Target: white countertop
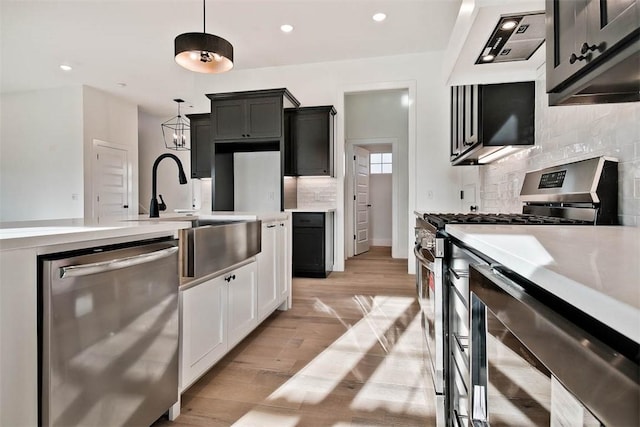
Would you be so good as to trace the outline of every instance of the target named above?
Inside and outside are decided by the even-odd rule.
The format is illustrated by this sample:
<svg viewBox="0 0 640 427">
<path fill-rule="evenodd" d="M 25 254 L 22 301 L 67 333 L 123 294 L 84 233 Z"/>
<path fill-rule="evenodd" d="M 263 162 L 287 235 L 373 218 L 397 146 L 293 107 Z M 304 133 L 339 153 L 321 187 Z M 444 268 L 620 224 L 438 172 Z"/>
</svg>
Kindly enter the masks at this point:
<svg viewBox="0 0 640 427">
<path fill-rule="evenodd" d="M 640 227 L 608 226 L 481 225 L 453 224 L 445 226 L 448 233 L 513 271 L 640 344 Z"/>
<path fill-rule="evenodd" d="M 9 250 L 47 246 L 62 244 L 141 235 L 149 234 L 164 233 L 170 234 L 180 229 L 189 228 L 191 224 L 185 221 L 122 221 L 103 224 L 97 224 L 81 219 L 62 219 L 60 220 L 48 220 L 0 223 L 0 250 Z"/>
<path fill-rule="evenodd" d="M 178 230 L 191 227 L 190 221 L 195 218 L 225 220 L 260 220 L 265 221 L 286 219 L 290 214 L 286 212 L 257 212 L 200 211 L 191 213 L 162 213 L 160 218 L 152 218 L 142 215 L 125 220 L 113 221 L 98 224 L 84 219 L 69 219 L 5 222 L 0 224 L 0 250 L 9 250 L 47 246 L 96 240 L 101 239 L 116 238 L 149 234 L 165 233 L 169 234 Z"/>
<path fill-rule="evenodd" d="M 314 212 L 323 213 L 327 213 L 334 212 L 337 210 L 333 207 L 309 207 L 307 208 L 306 208 L 285 209 L 286 212 L 309 212 L 316 213 Z"/>
</svg>

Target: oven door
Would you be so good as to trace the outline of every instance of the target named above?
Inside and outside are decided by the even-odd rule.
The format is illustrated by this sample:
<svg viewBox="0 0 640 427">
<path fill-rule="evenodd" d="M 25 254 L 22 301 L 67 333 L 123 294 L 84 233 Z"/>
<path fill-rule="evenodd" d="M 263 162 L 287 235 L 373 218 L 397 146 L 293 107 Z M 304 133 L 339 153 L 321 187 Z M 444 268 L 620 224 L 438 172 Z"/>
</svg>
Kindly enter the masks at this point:
<svg viewBox="0 0 640 427">
<path fill-rule="evenodd" d="M 444 300 L 442 265 L 442 259 L 433 256 L 431 252 L 417 244 L 414 249 L 416 260 L 416 280 L 417 294 L 421 309 L 422 325 L 425 347 L 425 362 L 432 375 L 435 390 L 437 394 L 442 394 L 444 390 Z"/>
<path fill-rule="evenodd" d="M 471 307 L 470 344 L 471 408 L 473 425 L 566 426 L 640 426 L 640 368 L 636 363 L 615 351 L 531 295 L 518 283 L 488 266 L 474 266 L 470 268 Z"/>
</svg>

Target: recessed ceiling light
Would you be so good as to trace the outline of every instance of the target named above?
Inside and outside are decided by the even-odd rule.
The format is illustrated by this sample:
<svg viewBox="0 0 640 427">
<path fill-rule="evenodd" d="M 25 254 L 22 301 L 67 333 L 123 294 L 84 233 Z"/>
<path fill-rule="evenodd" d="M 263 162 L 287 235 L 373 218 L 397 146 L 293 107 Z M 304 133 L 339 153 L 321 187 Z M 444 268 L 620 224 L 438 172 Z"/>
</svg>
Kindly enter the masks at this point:
<svg viewBox="0 0 640 427">
<path fill-rule="evenodd" d="M 382 13 L 377 13 L 373 15 L 372 19 L 377 22 L 381 22 L 385 20 L 386 18 L 386 14 Z"/>
<path fill-rule="evenodd" d="M 60 69 L 64 71 L 71 71 L 72 69 L 73 68 L 69 65 L 64 64 L 60 65 Z"/>
<path fill-rule="evenodd" d="M 515 21 L 507 21 L 503 23 L 504 24 L 500 27 L 504 30 L 510 30 L 514 28 L 517 24 L 517 22 Z"/>
<path fill-rule="evenodd" d="M 122 88 L 126 87 L 127 85 L 127 84 L 123 82 L 119 82 L 118 84 L 117 82 L 117 86 L 121 87 Z"/>
<path fill-rule="evenodd" d="M 293 31 L 294 27 L 292 25 L 288 24 L 285 24 L 280 27 L 281 31 L 286 32 L 284 33 L 289 33 Z"/>
<path fill-rule="evenodd" d="M 494 60 L 494 55 L 486 55 L 482 57 L 482 60 L 485 62 L 489 62 Z"/>
</svg>

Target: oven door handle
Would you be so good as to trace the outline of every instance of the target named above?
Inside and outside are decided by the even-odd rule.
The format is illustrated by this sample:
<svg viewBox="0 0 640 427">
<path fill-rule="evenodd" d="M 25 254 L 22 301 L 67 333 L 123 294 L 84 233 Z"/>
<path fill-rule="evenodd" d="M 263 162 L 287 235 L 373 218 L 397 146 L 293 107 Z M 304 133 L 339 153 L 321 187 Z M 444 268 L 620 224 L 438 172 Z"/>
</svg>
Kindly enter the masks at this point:
<svg viewBox="0 0 640 427">
<path fill-rule="evenodd" d="M 425 258 L 424 257 L 421 252 L 422 248 L 420 244 L 419 243 L 414 246 L 414 255 L 423 266 L 431 271 L 435 271 L 434 263 L 430 261 Z"/>
</svg>

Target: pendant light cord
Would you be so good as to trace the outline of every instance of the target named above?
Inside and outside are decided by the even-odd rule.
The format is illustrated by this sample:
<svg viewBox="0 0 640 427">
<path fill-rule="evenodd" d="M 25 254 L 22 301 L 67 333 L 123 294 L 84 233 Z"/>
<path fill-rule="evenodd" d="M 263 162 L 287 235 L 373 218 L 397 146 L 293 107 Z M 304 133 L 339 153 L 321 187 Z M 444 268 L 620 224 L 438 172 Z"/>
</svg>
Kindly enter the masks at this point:
<svg viewBox="0 0 640 427">
<path fill-rule="evenodd" d="M 206 2 L 207 1 L 203 0 L 203 33 L 206 33 Z"/>
</svg>

